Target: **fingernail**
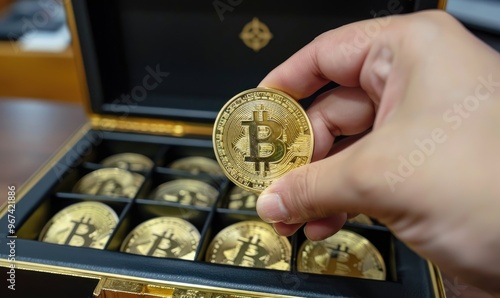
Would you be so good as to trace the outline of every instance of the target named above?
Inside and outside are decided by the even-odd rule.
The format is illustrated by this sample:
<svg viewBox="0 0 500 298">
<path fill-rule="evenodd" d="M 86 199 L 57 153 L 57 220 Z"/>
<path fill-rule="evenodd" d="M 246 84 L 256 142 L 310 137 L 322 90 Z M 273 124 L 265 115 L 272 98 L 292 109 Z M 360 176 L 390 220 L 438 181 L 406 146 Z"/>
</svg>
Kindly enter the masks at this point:
<svg viewBox="0 0 500 298">
<path fill-rule="evenodd" d="M 270 223 L 275 223 L 282 222 L 288 219 L 289 217 L 288 213 L 283 203 L 280 195 L 276 193 L 267 193 L 269 194 L 264 194 L 259 197 L 257 201 L 257 208 L 259 215 L 265 222 Z"/>
</svg>

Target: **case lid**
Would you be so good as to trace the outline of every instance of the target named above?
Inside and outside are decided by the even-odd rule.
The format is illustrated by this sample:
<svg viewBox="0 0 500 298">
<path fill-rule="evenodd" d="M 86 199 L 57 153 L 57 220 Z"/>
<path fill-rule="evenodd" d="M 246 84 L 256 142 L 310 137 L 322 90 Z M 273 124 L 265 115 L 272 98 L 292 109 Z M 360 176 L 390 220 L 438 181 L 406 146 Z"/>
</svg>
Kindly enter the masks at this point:
<svg viewBox="0 0 500 298">
<path fill-rule="evenodd" d="M 198 122 L 213 122 L 219 110 L 228 99 L 243 90 L 255 87 L 267 73 L 321 33 L 354 21 L 397 13 L 405 13 L 445 5 L 443 0 L 403 0 L 307 1 L 285 0 L 266 1 L 222 0 L 199 1 L 165 0 L 115 0 L 111 1 L 89 0 L 73 0 L 72 4 L 81 48 L 92 111 L 97 114 L 182 120 Z"/>
</svg>

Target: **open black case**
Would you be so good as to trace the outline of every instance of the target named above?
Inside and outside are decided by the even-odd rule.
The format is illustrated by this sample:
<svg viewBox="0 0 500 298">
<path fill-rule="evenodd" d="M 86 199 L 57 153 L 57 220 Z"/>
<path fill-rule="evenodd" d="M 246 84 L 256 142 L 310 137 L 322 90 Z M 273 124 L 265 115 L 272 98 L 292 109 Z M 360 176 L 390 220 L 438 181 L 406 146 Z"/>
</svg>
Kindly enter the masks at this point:
<svg viewBox="0 0 500 298">
<path fill-rule="evenodd" d="M 444 297 L 439 273 L 433 265 L 419 257 L 397 239 L 382 225 L 346 224 L 345 228 L 354 231 L 370 240 L 382 254 L 387 270 L 387 279 L 383 281 L 296 272 L 297 250 L 305 239 L 302 231 L 289 238 L 292 245 L 291 269 L 287 271 L 238 267 L 208 263 L 204 259 L 206 247 L 214 235 L 229 224 L 248 219 L 258 219 L 256 212 L 227 209 L 227 192 L 234 186 L 226 178 L 192 174 L 169 168 L 171 162 L 181 157 L 200 156 L 214 158 L 211 139 L 212 124 L 220 108 L 233 95 L 257 85 L 268 72 L 320 33 L 354 21 L 392 14 L 444 7 L 444 0 L 276 1 L 223 0 L 205 1 L 150 0 L 73 0 L 67 4 L 69 23 L 75 38 L 73 44 L 89 99 L 89 121 L 21 190 L 15 209 L 16 231 L 16 262 L 9 261 L 9 245 L 0 245 L 0 264 L 7 272 L 14 264 L 18 286 L 15 291 L 8 290 L 6 285 L 1 287 L 2 297 L 35 297 L 45 292 L 53 297 L 221 297 Z M 119 215 L 119 223 L 104 250 L 43 243 L 37 240 L 43 226 L 56 213 L 68 205 L 84 201 L 103 202 Z M 148 257 L 119 252 L 119 247 L 126 234 L 141 222 L 160 215 L 181 217 L 192 223 L 202 234 L 194 261 Z M 71 192 L 72 186 L 84 175 L 101 167 L 99 161 L 111 154 L 130 152 L 146 155 L 154 161 L 154 169 L 142 173 L 146 178 L 134 199 L 76 194 Z M 218 189 L 221 195 L 212 207 L 191 207 L 148 199 L 148 193 L 159 184 L 177 178 L 201 179 Z M 0 224 L 0 238 L 9 240 L 7 206 L 3 206 Z"/>
</svg>

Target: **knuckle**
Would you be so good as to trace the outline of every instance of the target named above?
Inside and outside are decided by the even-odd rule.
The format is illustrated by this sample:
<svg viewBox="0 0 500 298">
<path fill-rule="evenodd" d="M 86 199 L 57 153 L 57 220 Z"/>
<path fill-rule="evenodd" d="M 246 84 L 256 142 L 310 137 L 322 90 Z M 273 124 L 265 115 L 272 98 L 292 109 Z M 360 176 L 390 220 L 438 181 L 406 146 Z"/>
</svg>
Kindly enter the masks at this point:
<svg viewBox="0 0 500 298">
<path fill-rule="evenodd" d="M 294 170 L 288 174 L 290 188 L 288 191 L 288 199 L 283 201 L 283 203 L 289 212 L 291 221 L 298 221 L 309 220 L 315 218 L 319 218 L 325 216 L 322 210 L 315 201 L 315 191 L 319 175 L 319 168 L 314 162 L 308 165 Z"/>
<path fill-rule="evenodd" d="M 345 169 L 344 174 L 344 179 L 345 188 L 349 190 L 352 194 L 353 199 L 360 202 L 358 205 L 369 210 L 364 210 L 364 212 L 369 212 L 370 206 L 377 204 L 377 200 L 384 194 L 386 186 L 381 179 L 382 175 L 378 170 L 384 168 L 383 163 L 379 158 L 371 158 L 365 155 L 366 156 L 349 159 L 349 164 L 344 166 Z"/>
</svg>

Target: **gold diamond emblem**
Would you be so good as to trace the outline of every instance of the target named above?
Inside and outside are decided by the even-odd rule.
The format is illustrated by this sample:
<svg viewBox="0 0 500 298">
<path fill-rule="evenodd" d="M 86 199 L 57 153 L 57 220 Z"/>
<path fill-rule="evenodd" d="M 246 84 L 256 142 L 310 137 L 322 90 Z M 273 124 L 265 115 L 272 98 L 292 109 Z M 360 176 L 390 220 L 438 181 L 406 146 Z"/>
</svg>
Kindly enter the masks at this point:
<svg viewBox="0 0 500 298">
<path fill-rule="evenodd" d="M 263 23 L 255 16 L 250 22 L 245 25 L 241 33 L 240 32 L 240 37 L 247 46 L 256 52 L 260 51 L 263 48 L 267 46 L 269 42 L 273 37 L 273 36 L 269 29 L 267 25 Z"/>
</svg>

